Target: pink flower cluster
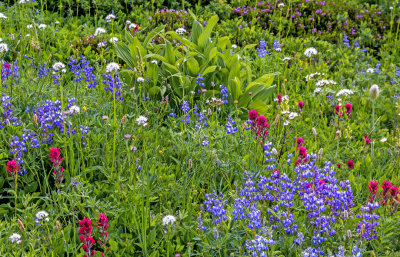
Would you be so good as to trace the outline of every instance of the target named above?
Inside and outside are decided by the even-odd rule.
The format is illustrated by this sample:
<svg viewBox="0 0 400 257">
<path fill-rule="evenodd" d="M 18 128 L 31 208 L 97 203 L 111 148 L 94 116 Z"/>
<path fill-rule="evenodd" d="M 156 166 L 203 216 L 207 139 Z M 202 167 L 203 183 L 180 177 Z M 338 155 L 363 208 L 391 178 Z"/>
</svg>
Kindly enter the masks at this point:
<svg viewBox="0 0 400 257">
<path fill-rule="evenodd" d="M 295 163 L 296 166 L 303 164 L 308 162 L 307 155 L 307 150 L 304 146 L 305 142 L 303 139 L 304 138 L 299 137 L 298 139 L 297 137 L 296 143 L 297 149 L 295 150 L 299 152 L 298 158 Z"/>
<path fill-rule="evenodd" d="M 54 147 L 50 149 L 50 159 L 49 159 L 53 164 L 53 169 L 54 167 L 53 174 L 54 176 L 57 184 L 61 184 L 63 179 L 63 168 L 61 165 L 61 161 L 62 163 L 63 159 L 61 156 L 60 150 L 56 147 Z"/>
<path fill-rule="evenodd" d="M 92 222 L 90 219 L 84 218 L 80 221 L 78 223 L 80 227 L 78 231 L 79 235 L 80 234 L 80 240 L 83 244 L 82 248 L 84 252 L 84 257 L 93 256 L 94 256 L 95 252 L 95 250 L 91 250 L 91 247 L 94 246 L 95 242 L 94 238 L 91 236 L 92 228 L 91 224 Z"/>
<path fill-rule="evenodd" d="M 10 160 L 12 161 L 8 161 L 7 164 L 6 170 L 8 171 L 10 176 L 15 176 L 20 169 L 16 161 L 14 160 Z"/>
<path fill-rule="evenodd" d="M 380 205 L 385 207 L 389 209 L 390 213 L 392 214 L 398 210 L 400 206 L 400 192 L 399 188 L 395 185 L 394 185 L 389 181 L 383 181 L 381 185 L 376 181 L 372 180 L 369 184 L 368 189 L 370 193 L 369 200 L 370 202 L 379 201 Z M 379 192 L 378 191 L 380 187 L 383 191 Z"/>
<path fill-rule="evenodd" d="M 254 110 L 250 110 L 252 111 L 249 111 L 249 120 L 250 120 L 252 125 L 251 128 L 256 134 L 257 138 L 260 137 L 262 140 L 263 143 L 268 135 L 268 131 L 269 125 L 265 116 L 262 115 L 258 116 L 258 112 Z"/>
</svg>

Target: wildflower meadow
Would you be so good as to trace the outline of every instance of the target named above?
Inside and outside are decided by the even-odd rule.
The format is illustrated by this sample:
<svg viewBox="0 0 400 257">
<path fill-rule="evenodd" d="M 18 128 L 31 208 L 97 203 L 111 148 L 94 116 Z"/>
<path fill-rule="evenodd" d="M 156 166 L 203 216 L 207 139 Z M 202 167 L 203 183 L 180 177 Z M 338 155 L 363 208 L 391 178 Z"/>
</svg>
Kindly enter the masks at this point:
<svg viewBox="0 0 400 257">
<path fill-rule="evenodd" d="M 391 0 L 149 0 L 0 0 L 0 256 L 71 256 L 217 257 L 240 256 L 263 257 L 321 257 L 400 256 L 400 2 Z"/>
</svg>

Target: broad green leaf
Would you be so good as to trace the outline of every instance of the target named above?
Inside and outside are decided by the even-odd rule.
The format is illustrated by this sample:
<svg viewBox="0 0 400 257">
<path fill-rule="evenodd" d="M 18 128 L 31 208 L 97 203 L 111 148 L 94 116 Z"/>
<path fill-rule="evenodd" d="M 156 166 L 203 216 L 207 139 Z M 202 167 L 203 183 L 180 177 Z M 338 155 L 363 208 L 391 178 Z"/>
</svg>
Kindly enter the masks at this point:
<svg viewBox="0 0 400 257">
<path fill-rule="evenodd" d="M 214 15 L 208 20 L 206 28 L 205 28 L 201 34 L 198 39 L 198 45 L 202 48 L 204 48 L 210 37 L 213 29 L 214 27 L 217 23 L 219 19 L 218 15 Z"/>
</svg>

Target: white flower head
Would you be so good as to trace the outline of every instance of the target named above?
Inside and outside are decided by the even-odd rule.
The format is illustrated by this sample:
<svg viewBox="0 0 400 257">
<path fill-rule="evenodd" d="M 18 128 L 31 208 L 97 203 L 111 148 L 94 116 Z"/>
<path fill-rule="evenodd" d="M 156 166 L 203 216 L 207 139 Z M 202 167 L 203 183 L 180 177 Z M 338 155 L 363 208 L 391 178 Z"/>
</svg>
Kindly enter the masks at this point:
<svg viewBox="0 0 400 257">
<path fill-rule="evenodd" d="M 103 28 L 100 27 L 96 29 L 94 35 L 95 36 L 96 36 L 106 33 L 106 30 Z"/>
<path fill-rule="evenodd" d="M 28 0 L 19 0 L 19 4 L 24 4 L 28 2 Z"/>
<path fill-rule="evenodd" d="M 315 92 L 316 94 L 320 92 L 321 92 L 322 88 L 318 87 L 314 90 L 314 94 Z"/>
<path fill-rule="evenodd" d="M 76 106 L 78 105 L 74 105 L 69 108 L 69 113 L 72 114 L 76 113 L 77 115 L 80 111 L 80 107 Z"/>
<path fill-rule="evenodd" d="M 119 39 L 116 37 L 112 37 L 109 42 L 111 43 L 115 43 L 118 42 Z"/>
<path fill-rule="evenodd" d="M 137 122 L 139 126 L 143 126 L 143 127 L 147 126 L 147 118 L 144 116 L 140 116 L 136 119 L 136 123 Z"/>
<path fill-rule="evenodd" d="M 162 221 L 163 225 L 163 226 L 167 226 L 169 225 L 174 226 L 172 225 L 176 222 L 176 218 L 175 217 L 171 215 L 168 215 L 164 217 Z"/>
<path fill-rule="evenodd" d="M 278 152 L 276 148 L 274 148 L 270 151 L 275 155 L 278 155 Z"/>
<path fill-rule="evenodd" d="M 285 57 L 281 60 L 283 61 L 287 61 L 291 60 L 291 57 Z"/>
<path fill-rule="evenodd" d="M 387 140 L 387 138 L 383 138 L 379 141 L 382 142 L 386 142 Z"/>
<path fill-rule="evenodd" d="M 375 85 L 372 85 L 369 91 L 369 95 L 371 99 L 371 100 L 375 100 L 379 95 L 380 91 L 378 85 L 374 84 Z"/>
<path fill-rule="evenodd" d="M 27 24 L 27 29 L 32 29 L 33 28 L 33 24 L 29 24 L 28 26 Z"/>
<path fill-rule="evenodd" d="M 342 89 L 335 95 L 338 97 L 343 95 L 346 96 L 352 95 L 354 92 L 352 90 L 348 89 Z"/>
<path fill-rule="evenodd" d="M 290 121 L 289 120 L 285 120 L 284 125 L 284 126 L 288 126 L 290 123 Z"/>
<path fill-rule="evenodd" d="M 134 23 L 130 23 L 132 24 L 129 24 L 128 28 L 129 26 L 129 29 L 135 28 L 134 29 L 138 28 L 138 25 Z"/>
<path fill-rule="evenodd" d="M 45 24 L 41 24 L 37 27 L 40 29 L 44 29 L 48 26 Z"/>
<path fill-rule="evenodd" d="M 232 47 L 232 49 L 236 49 L 238 46 L 235 44 L 233 44 Z"/>
<path fill-rule="evenodd" d="M 65 64 L 64 64 L 61 62 L 57 62 L 53 64 L 53 69 L 55 72 L 60 71 L 66 70 L 63 68 L 65 68 Z"/>
<path fill-rule="evenodd" d="M 7 17 L 2 13 L 0 13 L 0 19 L 7 19 Z"/>
<path fill-rule="evenodd" d="M 0 43 L 0 53 L 4 53 L 8 51 L 8 45 L 5 43 Z"/>
<path fill-rule="evenodd" d="M 152 60 L 151 63 L 157 65 L 158 63 L 158 61 L 156 60 Z"/>
<path fill-rule="evenodd" d="M 108 23 L 109 23 L 117 17 L 113 14 L 110 14 L 106 16 L 105 19 Z"/>
<path fill-rule="evenodd" d="M 35 216 L 36 216 L 36 222 L 38 225 L 42 225 L 42 221 L 48 222 L 49 220 L 48 216 L 50 215 L 45 211 L 42 210 L 42 211 L 37 212 Z"/>
<path fill-rule="evenodd" d="M 128 25 L 130 25 L 132 22 L 129 20 L 127 20 L 126 23 Z"/>
<path fill-rule="evenodd" d="M 297 117 L 298 117 L 298 113 L 294 112 L 291 112 L 289 115 L 289 119 L 291 119 L 291 120 Z"/>
<path fill-rule="evenodd" d="M 106 46 L 106 43 L 102 42 L 100 42 L 97 44 L 98 48 L 101 48 Z"/>
<path fill-rule="evenodd" d="M 365 71 L 368 73 L 374 73 L 374 69 L 373 68 L 369 68 Z"/>
<path fill-rule="evenodd" d="M 285 4 L 281 2 L 281 3 L 278 4 L 278 7 L 281 8 L 285 6 Z"/>
<path fill-rule="evenodd" d="M 146 80 L 142 77 L 138 77 L 137 80 L 137 82 L 141 83 L 139 82 L 143 82 Z"/>
<path fill-rule="evenodd" d="M 184 35 L 182 34 L 186 33 L 186 30 L 182 27 L 180 28 L 178 28 L 175 32 L 180 35 Z"/>
<path fill-rule="evenodd" d="M 314 126 L 312 129 L 312 132 L 315 137 L 316 135 L 317 137 L 317 132 Z"/>
<path fill-rule="evenodd" d="M 21 239 L 21 235 L 17 233 L 14 233 L 9 237 L 12 243 L 15 243 L 19 244 L 23 241 L 19 240 Z"/>
<path fill-rule="evenodd" d="M 60 22 L 59 21 L 55 21 L 55 23 L 57 26 Z"/>
<path fill-rule="evenodd" d="M 317 54 L 318 52 L 315 48 L 311 47 L 309 48 L 307 48 L 304 53 L 305 56 L 308 57 L 312 57 L 312 56 Z"/>
<path fill-rule="evenodd" d="M 116 72 L 120 69 L 120 65 L 116 63 L 112 62 L 113 63 L 109 63 L 106 67 L 106 71 L 107 73 Z"/>
</svg>

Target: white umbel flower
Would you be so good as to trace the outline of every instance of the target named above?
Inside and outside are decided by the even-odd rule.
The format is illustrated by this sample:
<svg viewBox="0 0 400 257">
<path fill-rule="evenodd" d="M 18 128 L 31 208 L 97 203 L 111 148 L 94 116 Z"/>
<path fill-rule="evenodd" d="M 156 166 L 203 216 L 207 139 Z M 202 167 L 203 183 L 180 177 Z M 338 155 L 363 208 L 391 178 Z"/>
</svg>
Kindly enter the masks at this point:
<svg viewBox="0 0 400 257">
<path fill-rule="evenodd" d="M 20 4 L 24 4 L 28 2 L 28 0 L 20 0 L 19 3 Z"/>
<path fill-rule="evenodd" d="M 182 34 L 186 33 L 186 30 L 182 27 L 180 28 L 178 28 L 175 32 L 180 35 L 184 35 Z"/>
<path fill-rule="evenodd" d="M 379 141 L 382 142 L 386 142 L 387 140 L 387 138 L 383 138 Z"/>
<path fill-rule="evenodd" d="M 9 237 L 12 243 L 15 243 L 19 244 L 23 241 L 19 240 L 21 239 L 21 235 L 17 233 L 14 233 Z"/>
<path fill-rule="evenodd" d="M 98 36 L 102 34 L 106 33 L 106 30 L 103 28 L 100 27 L 96 29 L 95 32 L 94 36 Z"/>
<path fill-rule="evenodd" d="M 146 80 L 142 77 L 138 77 L 137 80 L 137 82 L 141 83 L 139 82 L 143 82 Z"/>
<path fill-rule="evenodd" d="M 113 14 L 110 14 L 106 16 L 105 19 L 108 23 L 109 23 L 117 17 Z"/>
<path fill-rule="evenodd" d="M 380 91 L 378 85 L 374 84 L 375 85 L 372 85 L 369 92 L 369 97 L 370 95 L 371 100 L 375 100 L 379 95 Z"/>
<path fill-rule="evenodd" d="M 139 126 L 143 126 L 143 127 L 147 126 L 147 118 L 144 116 L 140 116 L 136 119 L 136 123 L 137 122 Z"/>
<path fill-rule="evenodd" d="M 232 49 L 236 49 L 238 46 L 235 44 L 233 44 L 232 47 Z"/>
<path fill-rule="evenodd" d="M 289 119 L 291 119 L 291 120 L 299 116 L 298 115 L 296 112 L 291 112 L 289 115 Z"/>
<path fill-rule="evenodd" d="M 33 28 L 33 24 L 29 24 L 28 26 L 27 24 L 27 29 L 32 29 Z"/>
<path fill-rule="evenodd" d="M 174 226 L 172 225 L 176 222 L 176 218 L 175 217 L 171 215 L 168 215 L 164 217 L 162 221 L 163 225 L 163 226 L 167 226 L 169 225 Z"/>
<path fill-rule="evenodd" d="M 151 63 L 157 65 L 158 63 L 158 61 L 156 60 L 152 60 Z"/>
<path fill-rule="evenodd" d="M 112 37 L 109 42 L 111 43 L 115 43 L 118 42 L 119 39 L 116 37 Z"/>
<path fill-rule="evenodd" d="M 278 7 L 281 8 L 285 6 L 285 4 L 281 2 L 281 3 L 278 4 Z"/>
<path fill-rule="evenodd" d="M 354 92 L 352 90 L 348 89 L 343 89 L 339 91 L 336 95 L 338 97 L 343 95 L 346 96 L 352 95 Z"/>
<path fill-rule="evenodd" d="M 8 51 L 8 45 L 5 43 L 0 43 L 0 53 L 4 53 Z"/>
<path fill-rule="evenodd" d="M 80 107 L 79 107 L 75 105 L 71 106 L 69 109 L 69 113 L 72 114 L 76 113 L 76 114 L 80 113 Z"/>
<path fill-rule="evenodd" d="M 373 68 L 369 68 L 365 71 L 368 73 L 374 73 L 374 69 Z"/>
<path fill-rule="evenodd" d="M 7 17 L 2 13 L 0 13 L 0 19 L 7 19 Z"/>
<path fill-rule="evenodd" d="M 62 71 L 64 70 L 65 66 L 66 65 L 61 62 L 57 62 L 53 64 L 53 69 L 55 72 Z"/>
<path fill-rule="evenodd" d="M 43 210 L 38 212 L 37 212 L 35 216 L 36 216 L 36 222 L 38 225 L 42 225 L 43 221 L 48 222 L 49 220 L 48 216 L 50 215 L 45 211 Z"/>
<path fill-rule="evenodd" d="M 37 27 L 40 29 L 44 29 L 48 26 L 45 24 L 41 24 Z"/>
<path fill-rule="evenodd" d="M 128 25 L 130 25 L 132 22 L 129 20 L 127 20 L 126 23 Z"/>
<path fill-rule="evenodd" d="M 315 48 L 311 47 L 309 48 L 307 48 L 304 53 L 305 56 L 308 57 L 312 57 L 312 56 L 317 54 L 318 52 Z"/>
<path fill-rule="evenodd" d="M 120 69 L 120 65 L 116 63 L 112 62 L 113 63 L 109 63 L 106 67 L 106 71 L 107 73 L 116 72 Z"/>
</svg>

